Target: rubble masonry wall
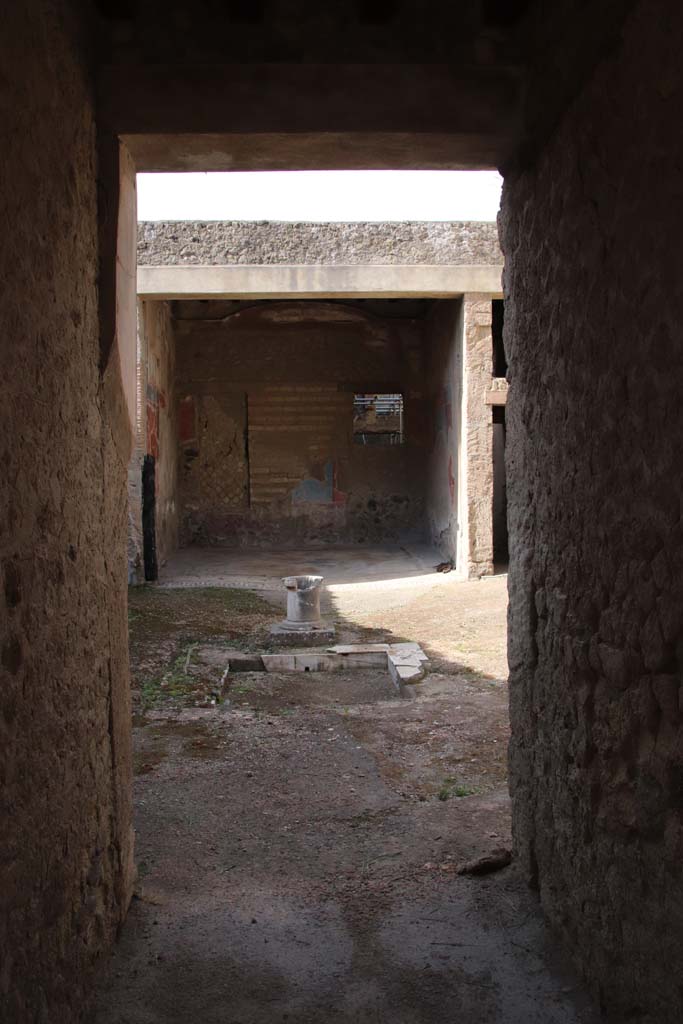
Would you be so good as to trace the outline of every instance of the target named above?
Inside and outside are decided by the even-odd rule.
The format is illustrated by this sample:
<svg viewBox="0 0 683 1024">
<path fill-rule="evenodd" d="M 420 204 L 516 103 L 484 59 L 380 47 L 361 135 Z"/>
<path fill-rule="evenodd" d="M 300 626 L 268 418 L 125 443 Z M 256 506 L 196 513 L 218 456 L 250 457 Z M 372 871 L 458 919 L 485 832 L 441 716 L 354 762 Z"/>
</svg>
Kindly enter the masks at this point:
<svg viewBox="0 0 683 1024">
<path fill-rule="evenodd" d="M 102 375 L 99 367 L 97 176 L 93 108 L 85 56 L 70 5 L 28 0 L 3 12 L 3 119 L 11 144 L 2 153 L 1 222 L 12 225 L 12 243 L 0 246 L 0 273 L 3 283 L 0 330 L 5 372 L 0 419 L 4 487 L 0 488 L 0 771 L 4 828 L 0 854 L 0 1018 L 15 1022 L 84 1020 L 93 961 L 110 943 L 129 899 L 132 862 L 130 819 L 130 757 L 125 735 L 115 732 L 119 714 L 126 718 L 127 645 L 125 616 L 126 468 L 130 441 L 112 416 L 114 396 L 123 403 L 117 362 Z"/>
<path fill-rule="evenodd" d="M 341 265 L 405 264 L 500 265 L 502 261 L 496 224 L 489 222 L 434 222 L 320 223 L 267 221 L 257 222 L 223 221 L 214 222 L 161 221 L 139 223 L 138 228 L 138 261 L 140 265 L 228 265 L 232 264 Z"/>
<path fill-rule="evenodd" d="M 672 1024 L 683 1017 L 679 954 L 683 943 L 683 834 L 681 792 L 683 776 L 683 547 L 681 441 L 683 434 L 683 293 L 680 282 L 683 211 L 680 183 L 683 137 L 678 128 L 683 89 L 679 67 L 683 12 L 675 0 L 637 4 L 618 51 L 605 58 L 563 119 L 535 165 L 507 179 L 500 222 L 505 255 L 506 343 L 511 372 L 507 462 L 511 543 L 509 652 L 512 725 L 510 761 L 516 849 L 555 926 L 562 932 L 614 1020 Z"/>
</svg>

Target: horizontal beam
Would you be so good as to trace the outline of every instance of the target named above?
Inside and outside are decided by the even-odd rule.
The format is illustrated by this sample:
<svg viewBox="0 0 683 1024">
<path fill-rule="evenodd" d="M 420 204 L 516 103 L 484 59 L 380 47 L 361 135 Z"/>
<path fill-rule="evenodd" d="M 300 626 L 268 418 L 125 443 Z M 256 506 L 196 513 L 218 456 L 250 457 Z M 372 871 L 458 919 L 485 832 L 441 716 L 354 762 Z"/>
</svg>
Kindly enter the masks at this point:
<svg viewBox="0 0 683 1024">
<path fill-rule="evenodd" d="M 121 138 L 134 161 L 138 172 L 201 172 L 303 170 L 451 170 L 488 169 L 498 167 L 501 157 L 501 146 L 497 140 L 483 134 L 382 132 L 375 133 L 322 131 L 318 132 L 242 133 L 122 134 Z"/>
<path fill-rule="evenodd" d="M 104 65 L 98 79 L 98 123 L 102 132 L 121 136 L 140 171 L 386 168 L 496 168 L 508 147 L 518 121 L 519 70 L 510 68 L 440 64 L 238 64 Z"/>
<path fill-rule="evenodd" d="M 139 266 L 137 273 L 138 296 L 148 299 L 238 299 L 339 298 L 347 297 L 370 298 L 456 297 L 468 292 L 490 293 L 494 298 L 501 295 L 501 266 L 406 265 L 339 265 L 331 266 L 309 265 L 242 265 L 223 266 Z"/>
<path fill-rule="evenodd" d="M 486 398 L 486 404 L 492 406 L 505 406 L 507 403 L 508 388 L 506 383 L 505 387 L 500 389 L 495 389 L 488 391 Z"/>
</svg>

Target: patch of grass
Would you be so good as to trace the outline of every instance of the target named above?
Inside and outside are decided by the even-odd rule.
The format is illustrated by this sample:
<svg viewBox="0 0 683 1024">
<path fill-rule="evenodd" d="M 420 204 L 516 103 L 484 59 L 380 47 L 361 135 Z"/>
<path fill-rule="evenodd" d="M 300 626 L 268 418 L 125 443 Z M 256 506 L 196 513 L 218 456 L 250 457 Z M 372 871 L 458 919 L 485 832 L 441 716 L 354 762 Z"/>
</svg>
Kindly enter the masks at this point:
<svg viewBox="0 0 683 1024">
<path fill-rule="evenodd" d="M 149 585 L 129 588 L 129 628 L 132 683 L 142 710 L 146 711 L 162 701 L 215 696 L 220 689 L 218 681 L 191 671 L 192 653 L 196 646 L 206 642 L 214 646 L 247 649 L 256 642 L 260 645 L 260 637 L 281 613 L 258 595 L 248 590 L 219 587 L 181 588 L 164 588 Z M 208 685 L 213 692 L 206 693 Z"/>
<path fill-rule="evenodd" d="M 445 778 L 440 788 L 437 793 L 437 798 L 441 801 L 446 801 L 452 797 L 461 798 L 474 795 L 476 790 L 459 783 L 455 777 L 450 776 Z"/>
<path fill-rule="evenodd" d="M 222 605 L 237 611 L 272 611 L 272 606 L 255 592 L 249 589 L 214 586 L 200 587 L 164 587 L 153 584 L 128 587 L 129 601 L 130 606 L 143 609 L 156 605 L 165 606 L 180 600 L 184 603 L 197 601 L 216 600 Z"/>
<path fill-rule="evenodd" d="M 197 680 L 188 674 L 192 653 L 197 644 L 189 643 L 184 646 L 167 671 L 160 676 L 153 677 L 143 680 L 140 689 L 143 710 L 147 710 L 163 700 L 185 698 L 192 694 L 197 688 Z"/>
<path fill-rule="evenodd" d="M 278 613 L 271 605 L 258 595 L 248 590 L 214 587 L 190 588 L 161 588 L 153 586 L 129 587 L 129 618 L 131 645 L 148 641 L 177 637 L 179 632 L 192 635 L 197 639 L 217 637 L 231 639 L 275 619 Z"/>
<path fill-rule="evenodd" d="M 141 709 L 146 712 L 155 705 L 160 696 L 160 679 L 155 678 L 143 680 L 139 688 Z"/>
</svg>

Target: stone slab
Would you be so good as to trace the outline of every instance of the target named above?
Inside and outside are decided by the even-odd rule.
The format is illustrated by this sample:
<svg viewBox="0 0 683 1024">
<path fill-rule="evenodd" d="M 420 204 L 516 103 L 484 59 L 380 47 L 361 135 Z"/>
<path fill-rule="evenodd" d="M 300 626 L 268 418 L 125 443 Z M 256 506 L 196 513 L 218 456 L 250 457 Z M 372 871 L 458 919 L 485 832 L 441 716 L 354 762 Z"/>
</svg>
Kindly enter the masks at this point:
<svg viewBox="0 0 683 1024">
<path fill-rule="evenodd" d="M 392 655 L 414 655 L 421 661 L 428 661 L 427 656 L 418 644 L 414 642 L 401 642 L 389 645 L 389 650 Z"/>
<path fill-rule="evenodd" d="M 401 662 L 390 656 L 388 658 L 388 666 L 391 677 L 397 687 L 400 689 L 401 685 L 405 683 L 416 683 L 424 677 L 424 664 L 417 660 L 410 662 Z"/>
<path fill-rule="evenodd" d="M 334 626 L 327 624 L 309 629 L 288 629 L 281 622 L 270 627 L 270 634 L 273 640 L 284 646 L 300 646 L 304 644 L 328 644 L 335 636 L 335 630 Z"/>
<path fill-rule="evenodd" d="M 260 658 L 266 672 L 336 671 L 371 667 L 388 669 L 394 684 L 400 689 L 404 683 L 416 683 L 424 677 L 426 656 L 417 643 L 401 643 L 396 645 L 378 644 L 336 645 L 324 652 L 298 652 L 271 654 L 265 654 Z"/>
<path fill-rule="evenodd" d="M 331 653 L 347 655 L 373 653 L 377 653 L 381 652 L 385 653 L 389 652 L 390 644 L 342 644 L 327 648 Z"/>
</svg>

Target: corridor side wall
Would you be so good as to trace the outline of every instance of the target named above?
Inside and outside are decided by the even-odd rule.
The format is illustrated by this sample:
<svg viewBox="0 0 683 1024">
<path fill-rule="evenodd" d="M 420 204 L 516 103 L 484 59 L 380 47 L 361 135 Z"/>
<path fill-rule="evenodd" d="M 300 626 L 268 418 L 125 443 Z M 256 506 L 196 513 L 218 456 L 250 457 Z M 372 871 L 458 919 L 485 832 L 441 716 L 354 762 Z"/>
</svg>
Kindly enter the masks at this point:
<svg viewBox="0 0 683 1024">
<path fill-rule="evenodd" d="M 87 1020 L 87 995 L 93 962 L 110 943 L 130 897 L 131 859 L 128 728 L 119 730 L 119 716 L 128 723 L 125 612 L 126 463 L 131 445 L 116 351 L 103 376 L 99 366 L 97 178 L 93 108 L 80 31 L 70 4 L 29 0 L 4 7 L 2 20 L 3 128 L 11 143 L 3 147 L 0 221 L 9 226 L 0 244 L 0 277 L 3 283 L 0 328 L 4 372 L 0 424 L 2 479 L 0 505 L 0 764 L 3 827 L 0 842 L 0 1019 L 23 1023 Z"/>
<path fill-rule="evenodd" d="M 677 0 L 639 3 L 614 54 L 602 61 L 533 166 L 507 179 L 500 222 L 506 263 L 506 342 L 511 370 L 507 464 L 511 527 L 510 644 L 512 739 L 510 755 L 516 848 L 548 914 L 565 937 L 614 1020 L 669 1024 L 683 1020 L 680 955 L 683 944 L 683 832 L 681 820 L 683 668 L 683 550 L 681 440 L 683 433 L 683 291 L 680 280 L 683 226 L 680 40 L 683 36 L 683 12 Z"/>
</svg>

